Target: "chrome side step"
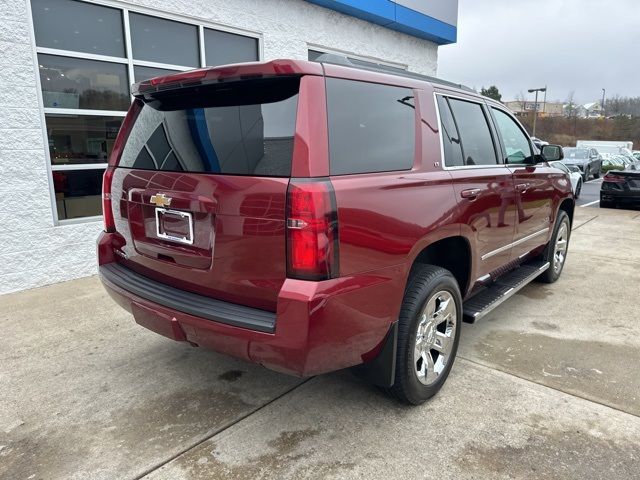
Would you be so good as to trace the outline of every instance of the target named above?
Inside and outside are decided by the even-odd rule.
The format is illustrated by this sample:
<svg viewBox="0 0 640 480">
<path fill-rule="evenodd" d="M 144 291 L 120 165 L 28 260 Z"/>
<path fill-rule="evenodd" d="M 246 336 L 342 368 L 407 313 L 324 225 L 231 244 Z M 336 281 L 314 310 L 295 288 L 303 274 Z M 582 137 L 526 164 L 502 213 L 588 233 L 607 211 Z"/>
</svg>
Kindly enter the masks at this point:
<svg viewBox="0 0 640 480">
<path fill-rule="evenodd" d="M 473 323 L 485 316 L 536 278 L 550 267 L 550 262 L 537 261 L 524 264 L 501 277 L 495 282 L 472 297 L 463 303 L 463 321 L 469 323 Z"/>
</svg>

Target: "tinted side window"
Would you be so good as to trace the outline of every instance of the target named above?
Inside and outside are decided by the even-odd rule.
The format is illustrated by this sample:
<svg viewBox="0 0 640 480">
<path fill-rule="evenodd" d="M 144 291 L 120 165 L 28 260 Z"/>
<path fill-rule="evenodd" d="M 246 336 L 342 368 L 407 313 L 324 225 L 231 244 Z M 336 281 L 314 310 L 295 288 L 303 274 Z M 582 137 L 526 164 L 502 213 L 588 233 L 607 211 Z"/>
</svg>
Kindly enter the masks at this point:
<svg viewBox="0 0 640 480">
<path fill-rule="evenodd" d="M 327 96 L 329 127 L 330 157 L 330 171 L 332 175 L 400 170 L 410 170 L 414 162 L 415 146 L 415 110 L 414 95 L 411 89 L 339 79 L 327 78 Z"/>
<path fill-rule="evenodd" d="M 438 106 L 440 115 L 445 165 L 449 167 L 456 166 L 460 166 L 464 165 L 464 155 L 462 149 L 460 137 L 457 127 L 453 119 L 447 99 L 441 96 L 437 96 Z"/>
<path fill-rule="evenodd" d="M 497 164 L 495 149 L 486 116 L 481 105 L 476 103 L 450 98 L 449 103 L 461 137 L 463 151 L 465 156 L 465 165 L 493 165 Z"/>
<path fill-rule="evenodd" d="M 520 164 L 525 163 L 526 159 L 532 155 L 531 147 L 528 138 L 513 119 L 508 115 L 500 110 L 493 108 L 493 111 L 497 127 L 499 131 L 506 150 L 506 163 L 511 164 Z"/>
</svg>

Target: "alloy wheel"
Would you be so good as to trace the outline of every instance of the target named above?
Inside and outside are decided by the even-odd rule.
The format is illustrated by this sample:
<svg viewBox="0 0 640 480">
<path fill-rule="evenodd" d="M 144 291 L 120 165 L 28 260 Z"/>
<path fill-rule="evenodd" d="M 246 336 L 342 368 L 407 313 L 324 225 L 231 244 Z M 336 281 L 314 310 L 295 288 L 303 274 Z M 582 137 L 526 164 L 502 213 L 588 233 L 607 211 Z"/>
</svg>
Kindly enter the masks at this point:
<svg viewBox="0 0 640 480">
<path fill-rule="evenodd" d="M 414 348 L 414 371 L 419 381 L 423 384 L 429 386 L 436 382 L 444 370 L 450 360 L 454 342 L 457 325 L 457 307 L 452 294 L 443 290 L 432 295 L 426 303 L 419 318 Z"/>
<path fill-rule="evenodd" d="M 563 267 L 564 263 L 566 259 L 566 255 L 568 247 L 568 243 L 569 229 L 568 221 L 565 219 L 561 224 L 558 230 L 555 243 L 554 250 L 553 267 L 556 274 L 560 273 Z"/>
</svg>

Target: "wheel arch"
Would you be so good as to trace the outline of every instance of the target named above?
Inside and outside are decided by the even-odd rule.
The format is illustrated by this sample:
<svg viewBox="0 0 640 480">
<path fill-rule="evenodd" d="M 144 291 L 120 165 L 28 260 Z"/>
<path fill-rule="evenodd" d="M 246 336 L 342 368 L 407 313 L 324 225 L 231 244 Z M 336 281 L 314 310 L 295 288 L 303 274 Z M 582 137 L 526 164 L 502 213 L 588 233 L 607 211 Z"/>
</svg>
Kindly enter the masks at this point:
<svg viewBox="0 0 640 480">
<path fill-rule="evenodd" d="M 571 198 L 566 198 L 561 201 L 559 206 L 558 211 L 564 211 L 568 215 L 571 225 L 573 225 L 573 221 L 575 208 L 575 200 Z"/>
<path fill-rule="evenodd" d="M 472 270 L 472 252 L 470 243 L 468 239 L 461 235 L 453 235 L 436 240 L 422 246 L 414 255 L 408 275 L 407 281 L 411 276 L 416 267 L 422 265 L 432 265 L 440 267 L 450 271 L 458 283 L 463 299 L 470 286 L 470 281 Z"/>
</svg>

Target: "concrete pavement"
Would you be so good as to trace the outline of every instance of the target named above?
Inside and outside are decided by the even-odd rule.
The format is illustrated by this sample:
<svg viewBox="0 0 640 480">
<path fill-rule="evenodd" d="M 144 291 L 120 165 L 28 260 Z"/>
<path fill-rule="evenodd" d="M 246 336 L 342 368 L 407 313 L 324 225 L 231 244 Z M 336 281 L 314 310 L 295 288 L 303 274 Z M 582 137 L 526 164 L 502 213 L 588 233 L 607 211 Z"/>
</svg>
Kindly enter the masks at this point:
<svg viewBox="0 0 640 480">
<path fill-rule="evenodd" d="M 300 381 L 206 351 L 169 341 L 139 327 L 107 297 L 95 277 L 0 297 L 0 326 L 3 338 L 0 361 L 0 478 L 151 478 L 156 479 L 245 478 L 635 478 L 640 470 L 640 310 L 638 300 L 640 281 L 640 212 L 578 208 L 567 264 L 560 282 L 552 285 L 531 284 L 476 325 L 464 325 L 459 355 L 450 378 L 438 396 L 419 408 L 401 406 L 345 372 Z"/>
</svg>

